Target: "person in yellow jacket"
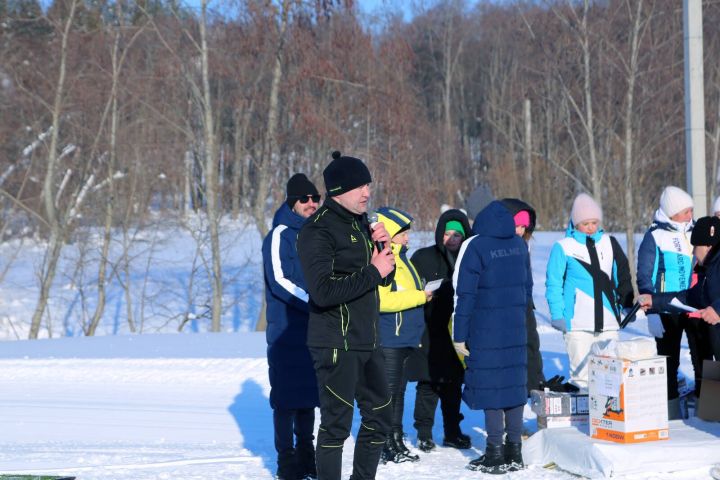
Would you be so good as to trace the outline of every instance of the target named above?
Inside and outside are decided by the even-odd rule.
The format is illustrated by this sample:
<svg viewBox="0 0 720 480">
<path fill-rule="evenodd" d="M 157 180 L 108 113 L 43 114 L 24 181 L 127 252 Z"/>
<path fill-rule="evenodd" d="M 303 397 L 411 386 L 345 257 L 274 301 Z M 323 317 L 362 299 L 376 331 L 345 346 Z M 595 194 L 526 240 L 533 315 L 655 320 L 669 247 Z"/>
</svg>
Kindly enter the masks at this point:
<svg viewBox="0 0 720 480">
<path fill-rule="evenodd" d="M 380 338 L 385 359 L 385 368 L 392 398 L 392 428 L 385 445 L 381 459 L 384 463 L 391 462 L 399 463 L 419 460 L 419 456 L 411 453 L 403 442 L 403 414 L 404 398 L 407 382 L 406 361 L 413 351 L 419 347 L 425 326 L 423 306 L 432 299 L 432 292 L 424 290 L 423 281 L 406 255 L 408 248 L 410 227 L 413 220 L 410 215 L 396 208 L 384 207 L 377 210 L 379 222 L 383 223 L 391 238 L 396 270 L 394 279 L 390 286 L 379 287 L 380 305 Z"/>
</svg>

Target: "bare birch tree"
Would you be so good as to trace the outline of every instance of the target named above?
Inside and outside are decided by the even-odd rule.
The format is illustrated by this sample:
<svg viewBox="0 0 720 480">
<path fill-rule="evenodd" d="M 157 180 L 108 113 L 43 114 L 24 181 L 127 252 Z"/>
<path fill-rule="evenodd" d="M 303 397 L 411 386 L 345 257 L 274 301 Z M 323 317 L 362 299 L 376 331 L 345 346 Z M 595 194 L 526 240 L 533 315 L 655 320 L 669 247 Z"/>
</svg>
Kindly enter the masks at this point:
<svg viewBox="0 0 720 480">
<path fill-rule="evenodd" d="M 223 286 L 222 279 L 222 267 L 219 237 L 219 224 L 220 214 L 218 206 L 218 162 L 212 102 L 210 88 L 209 53 L 207 39 L 207 12 L 208 0 L 202 0 L 200 28 L 203 107 L 204 127 L 205 179 L 206 210 L 209 226 L 212 262 L 212 332 L 219 332 L 221 328 Z"/>
<path fill-rule="evenodd" d="M 43 185 L 43 199 L 50 232 L 48 248 L 46 252 L 42 268 L 40 289 L 37 303 L 32 318 L 29 334 L 29 338 L 34 339 L 38 337 L 42 319 L 48 300 L 52 282 L 55 277 L 57 265 L 64 241 L 64 230 L 62 224 L 63 220 L 59 217 L 55 202 L 55 173 L 57 169 L 59 134 L 64 95 L 70 30 L 74 20 L 76 8 L 79 0 L 72 0 L 69 7 L 69 12 L 61 33 L 61 42 L 59 56 L 59 67 L 52 110 L 52 129 L 47 160 L 47 165 Z"/>
</svg>

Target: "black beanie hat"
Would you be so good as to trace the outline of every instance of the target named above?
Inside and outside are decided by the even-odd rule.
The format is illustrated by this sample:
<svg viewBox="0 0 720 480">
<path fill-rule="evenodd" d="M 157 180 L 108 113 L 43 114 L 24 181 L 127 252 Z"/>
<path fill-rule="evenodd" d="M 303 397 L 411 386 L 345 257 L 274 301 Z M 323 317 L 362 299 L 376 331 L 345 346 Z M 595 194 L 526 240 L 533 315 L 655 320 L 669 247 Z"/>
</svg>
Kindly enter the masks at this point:
<svg viewBox="0 0 720 480">
<path fill-rule="evenodd" d="M 369 170 L 362 160 L 354 157 L 342 156 L 339 151 L 335 151 L 331 154 L 333 159 L 323 172 L 324 181 L 328 196 L 336 196 L 372 182 Z"/>
<path fill-rule="evenodd" d="M 720 243 L 720 218 L 712 216 L 707 216 L 698 219 L 693 228 L 691 236 L 691 244 L 695 246 L 714 246 Z"/>
<path fill-rule="evenodd" d="M 307 178 L 305 174 L 300 173 L 296 173 L 287 181 L 286 192 L 287 196 L 286 201 L 287 205 L 292 208 L 297 200 L 305 197 L 309 195 L 318 195 L 319 193 L 317 189 L 311 181 Z"/>
</svg>

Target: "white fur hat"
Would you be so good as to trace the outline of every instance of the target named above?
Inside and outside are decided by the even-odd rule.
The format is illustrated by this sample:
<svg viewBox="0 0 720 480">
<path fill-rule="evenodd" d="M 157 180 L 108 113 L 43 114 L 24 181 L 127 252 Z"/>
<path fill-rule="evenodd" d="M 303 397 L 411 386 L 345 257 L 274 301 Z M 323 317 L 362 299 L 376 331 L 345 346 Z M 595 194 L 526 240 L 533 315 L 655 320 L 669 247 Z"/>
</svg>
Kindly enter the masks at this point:
<svg viewBox="0 0 720 480">
<path fill-rule="evenodd" d="M 584 193 L 580 193 L 574 200 L 571 211 L 571 219 L 574 225 L 578 225 L 578 224 L 588 220 L 595 219 L 602 223 L 602 210 L 595 200 L 590 196 Z"/>
<path fill-rule="evenodd" d="M 694 203 L 692 198 L 686 191 L 674 186 L 667 186 L 663 191 L 660 198 L 660 208 L 669 218 L 682 211 L 688 208 L 694 207 Z"/>
</svg>

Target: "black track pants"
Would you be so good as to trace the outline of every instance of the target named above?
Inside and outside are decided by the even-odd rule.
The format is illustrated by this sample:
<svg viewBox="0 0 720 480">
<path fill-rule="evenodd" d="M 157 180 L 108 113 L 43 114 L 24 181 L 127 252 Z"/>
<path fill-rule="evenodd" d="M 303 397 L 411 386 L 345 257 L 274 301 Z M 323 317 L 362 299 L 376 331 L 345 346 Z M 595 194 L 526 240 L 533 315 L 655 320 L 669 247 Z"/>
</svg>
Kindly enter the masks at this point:
<svg viewBox="0 0 720 480">
<path fill-rule="evenodd" d="M 312 445 L 314 438 L 313 433 L 315 417 L 315 411 L 312 407 L 305 409 L 293 409 L 289 410 L 281 409 L 273 409 L 273 415 L 275 446 L 278 453 L 292 449 L 303 444 L 308 444 Z"/>
<path fill-rule="evenodd" d="M 420 381 L 416 388 L 416 397 L 414 415 L 414 426 L 418 433 L 419 438 L 432 438 L 432 432 L 438 400 L 440 401 L 445 437 L 456 437 L 460 432 L 460 422 L 463 418 L 460 412 L 462 387 L 461 382 L 446 382 L 440 383 Z"/>
<path fill-rule="evenodd" d="M 353 461 L 353 480 L 369 480 L 375 478 L 381 452 L 390 428 L 391 410 L 389 390 L 385 374 L 384 359 L 381 350 L 365 351 L 345 351 L 341 349 L 319 348 L 310 348 L 317 376 L 321 408 L 321 417 L 316 452 L 318 480 L 341 480 L 341 474 L 343 445 L 350 433 L 354 410 L 354 401 L 356 401 L 361 415 L 361 422 L 356 439 Z"/>
</svg>

